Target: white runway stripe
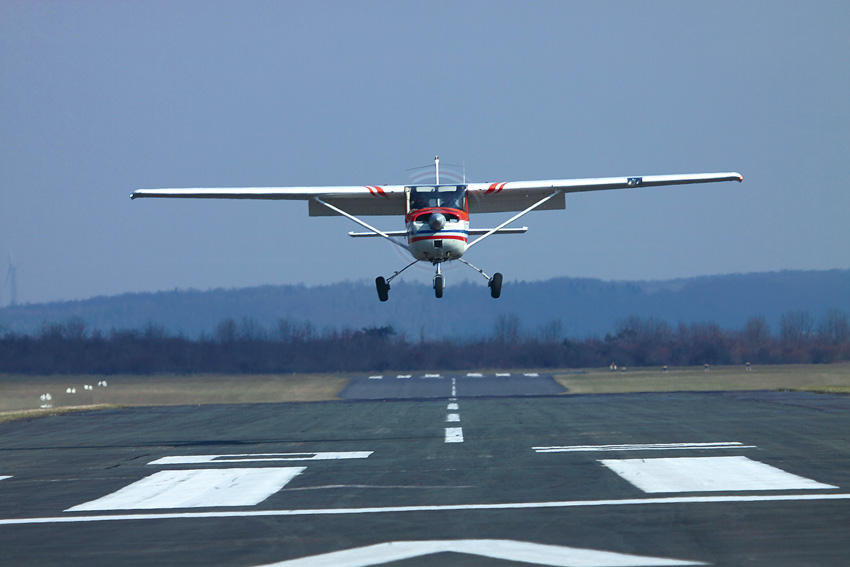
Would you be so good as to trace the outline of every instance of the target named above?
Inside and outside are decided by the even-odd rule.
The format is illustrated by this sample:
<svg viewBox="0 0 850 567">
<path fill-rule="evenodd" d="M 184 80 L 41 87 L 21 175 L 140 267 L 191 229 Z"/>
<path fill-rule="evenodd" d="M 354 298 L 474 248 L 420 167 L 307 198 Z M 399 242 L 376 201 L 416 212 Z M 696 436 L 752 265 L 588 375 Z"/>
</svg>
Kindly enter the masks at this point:
<svg viewBox="0 0 850 567">
<path fill-rule="evenodd" d="M 70 508 L 67 512 L 115 510 L 183 508 L 227 506 L 248 506 L 257 504 L 279 490 L 304 470 L 304 466 L 288 468 L 254 468 L 160 471 L 107 496 Z"/>
<path fill-rule="evenodd" d="M 817 482 L 741 456 L 722 457 L 669 458 L 647 459 L 602 460 L 602 464 L 638 488 L 647 493 L 706 492 L 731 491 L 786 490 L 804 490 L 837 489 L 838 487 Z"/>
<path fill-rule="evenodd" d="M 445 430 L 445 443 L 461 443 L 464 441 L 463 436 L 463 432 L 461 427 L 446 427 Z"/>
<path fill-rule="evenodd" d="M 561 452 L 586 452 L 609 451 L 636 451 L 659 450 L 691 450 L 732 449 L 755 448 L 755 445 L 744 445 L 739 442 L 716 442 L 712 443 L 673 443 L 639 444 L 599 445 L 552 446 L 548 447 L 533 447 L 533 450 L 540 453 Z"/>
<path fill-rule="evenodd" d="M 150 462 L 149 465 L 176 465 L 199 464 L 261 462 L 336 460 L 355 459 L 366 459 L 374 452 L 370 451 L 350 451 L 348 452 L 323 452 L 301 453 L 282 453 L 248 454 L 168 456 Z"/>
<path fill-rule="evenodd" d="M 231 518 L 342 515 L 422 512 L 507 510 L 524 509 L 567 508 L 650 505 L 654 506 L 710 503 L 715 504 L 739 504 L 769 502 L 805 502 L 850 500 L 850 493 L 834 494 L 810 494 L 801 494 L 665 497 L 632 499 L 592 500 L 483 504 L 435 505 L 388 507 L 268 510 L 160 513 L 93 515 L 0 519 L 0 526 L 63 523 L 79 523 L 109 521 L 126 521 L 201 518 Z"/>
</svg>

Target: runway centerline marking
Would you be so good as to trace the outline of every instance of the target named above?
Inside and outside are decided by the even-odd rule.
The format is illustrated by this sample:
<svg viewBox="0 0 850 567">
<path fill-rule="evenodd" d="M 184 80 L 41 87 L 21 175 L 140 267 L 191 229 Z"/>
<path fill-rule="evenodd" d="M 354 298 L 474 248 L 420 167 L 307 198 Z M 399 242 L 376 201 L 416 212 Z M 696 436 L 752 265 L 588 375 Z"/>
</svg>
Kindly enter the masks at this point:
<svg viewBox="0 0 850 567">
<path fill-rule="evenodd" d="M 837 486 L 820 483 L 810 479 L 789 473 L 775 467 L 741 456 L 729 456 L 727 457 L 695 457 L 607 460 L 599 460 L 602 464 L 633 485 L 647 493 L 742 491 L 777 490 L 808 490 L 837 489 Z"/>
<path fill-rule="evenodd" d="M 176 512 L 133 514 L 93 515 L 0 519 L 0 526 L 61 523 L 85 523 L 89 522 L 181 519 L 268 517 L 371 514 L 390 513 L 473 511 L 562 508 L 652 505 L 672 505 L 714 503 L 730 503 L 791 502 L 796 501 L 805 502 L 850 500 L 850 493 L 833 494 L 805 494 L 711 496 L 671 497 L 660 497 L 633 499 L 537 502 L 515 503 L 450 505 L 434 505 L 391 507 L 274 510 L 221 511 L 198 512 Z"/>
<path fill-rule="evenodd" d="M 235 454 L 227 455 L 202 455 L 168 456 L 150 462 L 149 465 L 175 465 L 198 464 L 233 463 L 254 462 L 272 462 L 334 460 L 357 459 L 364 459 L 369 457 L 374 451 L 349 451 L 347 452 L 320 452 L 286 453 Z"/>
<path fill-rule="evenodd" d="M 559 446 L 541 447 L 532 447 L 535 452 L 542 453 L 569 452 L 625 451 L 673 450 L 701 450 L 724 449 L 733 449 L 756 448 L 756 445 L 745 445 L 739 442 L 715 442 L 713 443 L 670 443 L 636 444 L 590 445 Z"/>
<path fill-rule="evenodd" d="M 445 430 L 445 443 L 462 443 L 464 439 L 463 438 L 463 432 L 461 427 L 446 427 Z"/>
<path fill-rule="evenodd" d="M 450 411 L 457 411 L 459 408 L 457 403 L 449 403 L 447 407 L 447 410 Z"/>
<path fill-rule="evenodd" d="M 201 469 L 189 470 L 160 471 L 101 498 L 69 508 L 66 512 L 116 510 L 183 508 L 256 505 L 278 491 L 295 477 L 304 471 L 304 467 L 276 468 Z"/>
<path fill-rule="evenodd" d="M 10 475 L 0 475 L 0 480 L 8 479 L 13 477 Z"/>
<path fill-rule="evenodd" d="M 460 415 L 457 413 L 449 413 L 446 418 L 446 422 L 460 422 Z"/>
</svg>

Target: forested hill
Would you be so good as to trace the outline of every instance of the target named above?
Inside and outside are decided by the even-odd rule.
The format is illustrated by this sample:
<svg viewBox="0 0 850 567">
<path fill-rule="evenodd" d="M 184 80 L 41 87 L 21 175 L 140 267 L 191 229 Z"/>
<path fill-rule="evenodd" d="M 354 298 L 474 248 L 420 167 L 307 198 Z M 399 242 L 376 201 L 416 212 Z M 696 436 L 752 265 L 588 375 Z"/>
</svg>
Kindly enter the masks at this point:
<svg viewBox="0 0 850 567">
<path fill-rule="evenodd" d="M 301 285 L 265 286 L 240 289 L 188 290 L 127 294 L 76 301 L 20 305 L 0 309 L 0 333 L 37 334 L 48 324 L 84 321 L 86 330 L 143 329 L 152 325 L 171 334 L 182 334 L 190 339 L 211 333 L 223 319 L 232 319 L 240 325 L 277 329 L 281 319 L 295 325 L 310 324 L 315 332 L 390 326 L 409 339 L 455 337 L 481 338 L 492 334 L 496 320 L 517 316 L 522 334 L 555 327 L 562 336 L 584 337 L 612 332 L 617 322 L 632 315 L 657 318 L 672 324 L 713 322 L 726 329 L 741 328 L 751 316 L 763 316 L 774 333 L 782 316 L 790 311 L 803 311 L 816 322 L 831 308 L 850 314 L 850 270 L 824 271 L 792 271 L 714 276 L 665 281 L 608 282 L 594 279 L 562 278 L 536 282 L 505 281 L 501 299 L 491 299 L 485 282 L 449 284 L 442 300 L 435 299 L 429 283 L 393 282 L 388 303 L 379 303 L 373 282 L 351 282 L 309 287 Z"/>
</svg>

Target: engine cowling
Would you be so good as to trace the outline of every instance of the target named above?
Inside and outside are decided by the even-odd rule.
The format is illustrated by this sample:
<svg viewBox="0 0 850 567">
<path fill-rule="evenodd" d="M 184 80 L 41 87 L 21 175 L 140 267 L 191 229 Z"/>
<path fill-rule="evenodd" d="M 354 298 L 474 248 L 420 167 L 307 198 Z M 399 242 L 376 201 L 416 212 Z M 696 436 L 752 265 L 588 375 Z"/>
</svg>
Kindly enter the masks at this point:
<svg viewBox="0 0 850 567">
<path fill-rule="evenodd" d="M 434 213 L 430 215 L 428 220 L 428 224 L 432 230 L 437 231 L 441 230 L 445 227 L 446 223 L 446 218 L 443 214 L 439 213 Z"/>
</svg>

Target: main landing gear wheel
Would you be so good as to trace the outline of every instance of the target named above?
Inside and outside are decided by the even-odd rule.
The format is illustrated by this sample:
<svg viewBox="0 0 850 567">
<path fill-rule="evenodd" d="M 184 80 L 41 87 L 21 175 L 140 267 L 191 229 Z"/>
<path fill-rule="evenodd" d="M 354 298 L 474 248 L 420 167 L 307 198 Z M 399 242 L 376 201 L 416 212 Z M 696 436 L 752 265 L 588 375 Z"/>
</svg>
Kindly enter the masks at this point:
<svg viewBox="0 0 850 567">
<path fill-rule="evenodd" d="M 492 278 L 488 283 L 488 287 L 490 287 L 491 295 L 492 298 L 498 298 L 500 297 L 502 282 L 503 277 L 501 273 L 495 273 Z"/>
<path fill-rule="evenodd" d="M 434 277 L 434 281 L 433 285 L 435 292 L 436 298 L 442 298 L 443 296 L 444 282 L 444 278 L 440 273 Z"/>
<path fill-rule="evenodd" d="M 378 295 L 381 302 L 386 302 L 388 299 L 388 293 L 390 289 L 390 285 L 386 281 L 385 277 L 377 277 L 376 280 L 376 286 Z"/>
</svg>

